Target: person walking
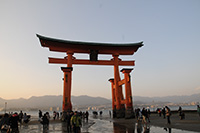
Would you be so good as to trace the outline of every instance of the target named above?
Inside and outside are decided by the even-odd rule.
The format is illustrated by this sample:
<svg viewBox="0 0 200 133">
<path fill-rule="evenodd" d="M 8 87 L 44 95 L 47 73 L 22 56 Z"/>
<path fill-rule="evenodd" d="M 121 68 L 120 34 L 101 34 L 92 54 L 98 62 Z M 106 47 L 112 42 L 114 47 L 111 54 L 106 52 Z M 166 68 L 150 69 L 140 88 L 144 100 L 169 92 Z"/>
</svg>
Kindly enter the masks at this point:
<svg viewBox="0 0 200 133">
<path fill-rule="evenodd" d="M 41 124 L 43 125 L 43 132 L 47 132 L 48 131 L 49 123 L 48 112 L 47 114 L 46 112 L 42 118 Z"/>
<path fill-rule="evenodd" d="M 178 111 L 180 119 L 181 120 L 185 119 L 185 115 L 181 107 L 180 105 Z"/>
<path fill-rule="evenodd" d="M 20 110 L 19 116 L 19 120 L 20 124 L 22 124 L 23 114 L 22 110 L 21 112 Z"/>
<path fill-rule="evenodd" d="M 146 119 L 147 121 L 147 112 L 145 108 L 143 108 L 141 114 L 142 112 L 143 121 L 146 125 L 147 122 Z"/>
<path fill-rule="evenodd" d="M 181 120 L 182 110 L 181 106 L 180 105 L 178 110 L 179 116 Z"/>
<path fill-rule="evenodd" d="M 197 112 L 200 117 L 200 106 L 198 104 L 197 106 Z"/>
<path fill-rule="evenodd" d="M 65 120 L 67 124 L 67 132 L 70 133 L 72 131 L 70 121 L 71 121 L 71 117 L 72 117 L 70 114 L 70 112 L 67 112 L 65 119 Z"/>
<path fill-rule="evenodd" d="M 75 111 L 73 116 L 71 118 L 71 125 L 73 129 L 73 132 L 76 133 L 80 133 L 81 130 L 80 129 L 81 125 L 82 127 L 81 120 L 81 119 L 78 115 L 77 111 Z"/>
<path fill-rule="evenodd" d="M 88 111 L 86 111 L 85 116 L 87 123 L 88 121 L 89 114 Z M 110 114 L 110 116 L 111 116 L 111 115 Z"/>
<path fill-rule="evenodd" d="M 42 112 L 43 111 L 39 110 L 39 121 L 42 121 Z"/>
<path fill-rule="evenodd" d="M 57 114 L 55 110 L 53 113 L 53 118 L 55 121 L 56 117 Z"/>
<path fill-rule="evenodd" d="M 169 107 L 167 106 L 165 106 L 166 110 L 167 122 L 169 124 L 171 124 L 170 118 L 171 114 L 171 111 Z"/>
<path fill-rule="evenodd" d="M 166 112 L 164 107 L 162 110 L 163 117 L 165 120 L 166 116 Z"/>
</svg>

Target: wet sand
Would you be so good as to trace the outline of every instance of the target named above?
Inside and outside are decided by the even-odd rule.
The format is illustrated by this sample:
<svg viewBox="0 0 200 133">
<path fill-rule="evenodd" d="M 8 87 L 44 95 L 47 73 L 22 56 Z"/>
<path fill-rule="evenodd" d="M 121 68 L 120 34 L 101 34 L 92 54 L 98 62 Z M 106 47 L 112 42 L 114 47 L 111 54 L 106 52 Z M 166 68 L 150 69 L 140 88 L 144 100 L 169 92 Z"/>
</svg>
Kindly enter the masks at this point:
<svg viewBox="0 0 200 133">
<path fill-rule="evenodd" d="M 143 126 L 143 132 L 145 127 L 144 125 L 146 125 L 141 123 L 143 122 L 137 123 L 137 119 L 113 119 L 108 117 L 110 116 L 102 114 L 104 115 L 95 117 L 90 116 L 89 122 L 83 122 L 83 125 L 81 129 L 81 132 L 86 133 L 113 133 L 129 132 L 127 133 L 137 132 L 138 130 L 139 124 Z M 179 132 L 189 132 L 191 131 L 196 132 L 200 132 L 200 118 L 197 114 L 197 113 L 192 112 L 194 113 L 185 113 L 185 118 L 184 120 L 180 120 L 178 113 L 172 114 L 171 119 L 171 125 L 167 124 L 167 119 L 163 119 L 163 117 L 159 117 L 158 114 L 151 114 L 150 121 L 150 123 L 147 123 L 151 131 L 149 132 L 160 132 L 160 130 L 165 133 L 164 129 L 172 129 L 172 132 L 177 130 Z M 37 120 L 33 120 L 26 124 L 22 124 L 19 129 L 20 129 L 20 132 L 24 132 L 37 133 L 43 132 L 43 126 Z M 51 120 L 50 123 L 49 128 L 47 132 L 63 133 L 67 132 L 66 125 L 66 123 L 62 122 L 59 120 Z M 155 127 L 159 127 L 159 131 L 157 128 Z"/>
<path fill-rule="evenodd" d="M 150 123 L 148 122 L 147 124 L 151 126 L 153 126 L 165 128 L 170 128 L 184 130 L 189 131 L 200 132 L 200 118 L 196 112 L 193 112 L 189 113 L 185 113 L 185 119 L 181 120 L 180 119 L 177 113 L 172 114 L 171 119 L 170 117 L 171 123 L 172 124 L 167 124 L 167 119 L 165 118 L 164 120 L 163 116 L 159 117 L 158 114 L 151 114 L 150 119 Z M 137 121 L 136 119 L 113 119 L 112 121 L 115 123 L 128 127 L 132 127 L 133 124 L 138 122 Z"/>
<path fill-rule="evenodd" d="M 180 121 L 180 116 L 179 118 L 178 113 L 174 114 L 172 114 L 171 119 L 171 125 L 167 124 L 167 120 L 162 117 L 158 117 L 158 115 L 154 115 L 151 117 L 151 121 L 152 125 L 158 126 L 161 127 L 167 127 L 179 129 L 190 131 L 193 131 L 200 132 L 200 118 L 197 113 L 185 113 L 185 119 L 181 120 Z"/>
</svg>

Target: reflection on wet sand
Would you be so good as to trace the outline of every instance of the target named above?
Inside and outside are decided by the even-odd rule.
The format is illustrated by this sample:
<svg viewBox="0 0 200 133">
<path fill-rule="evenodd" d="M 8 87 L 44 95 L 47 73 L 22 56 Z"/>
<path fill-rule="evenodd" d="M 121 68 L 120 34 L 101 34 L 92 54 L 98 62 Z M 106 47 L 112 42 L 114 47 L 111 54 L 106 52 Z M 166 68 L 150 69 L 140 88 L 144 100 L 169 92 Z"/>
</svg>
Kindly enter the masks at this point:
<svg viewBox="0 0 200 133">
<path fill-rule="evenodd" d="M 113 127 L 114 133 L 134 133 L 135 131 L 135 126 L 129 127 L 129 128 L 125 126 L 117 124 L 118 123 L 113 123 Z"/>
<path fill-rule="evenodd" d="M 150 131 L 150 125 L 146 123 L 144 124 L 140 122 L 139 122 L 134 125 L 136 125 L 137 133 L 149 133 Z"/>
<path fill-rule="evenodd" d="M 127 125 L 125 126 L 126 125 L 122 125 L 115 123 L 113 123 L 113 127 L 114 133 L 136 133 L 134 132 L 141 133 L 149 133 L 150 131 L 150 125 L 148 124 L 137 123 L 134 125 L 127 127 Z"/>
<path fill-rule="evenodd" d="M 131 127 L 128 123 L 128 125 L 122 125 L 114 122 L 113 125 L 113 132 L 116 133 L 148 133 L 153 132 L 158 133 L 156 132 L 163 133 L 172 133 L 172 128 L 168 127 L 163 127 L 165 128 L 160 127 L 156 127 L 149 124 L 151 123 L 141 123 L 143 122 L 134 123 Z M 195 133 L 191 131 L 186 131 L 177 129 L 173 129 L 174 132 L 179 133 Z"/>
<path fill-rule="evenodd" d="M 172 132 L 172 128 L 169 127 L 171 126 L 165 127 L 160 127 L 152 126 L 151 123 L 147 123 L 145 124 L 141 122 L 138 122 L 130 121 L 130 123 L 120 122 L 123 121 L 127 121 L 125 120 L 117 120 L 115 121 L 114 119 L 99 117 L 90 117 L 89 121 L 88 122 L 84 121 L 83 122 L 81 130 L 82 133 L 127 133 L 148 133 L 153 132 L 166 133 L 170 133 Z M 25 132 L 36 133 L 36 132 L 41 133 L 41 132 L 46 133 L 54 132 L 59 133 L 68 133 L 67 128 L 67 123 L 58 121 L 51 121 L 48 127 L 49 128 L 43 129 L 43 126 L 38 122 L 37 121 L 27 124 L 22 124 L 19 128 L 20 132 L 25 133 Z M 187 131 L 175 129 L 173 127 L 173 132 L 180 133 L 192 133 L 191 131 Z"/>
</svg>

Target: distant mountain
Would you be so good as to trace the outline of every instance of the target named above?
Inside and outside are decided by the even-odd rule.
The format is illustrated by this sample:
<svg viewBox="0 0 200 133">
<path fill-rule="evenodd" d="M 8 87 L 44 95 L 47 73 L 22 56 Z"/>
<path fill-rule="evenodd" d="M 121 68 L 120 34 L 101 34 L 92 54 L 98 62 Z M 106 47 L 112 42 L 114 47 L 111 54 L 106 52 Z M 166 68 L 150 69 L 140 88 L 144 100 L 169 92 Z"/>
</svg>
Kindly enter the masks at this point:
<svg viewBox="0 0 200 133">
<path fill-rule="evenodd" d="M 134 104 L 135 103 L 141 104 L 146 103 L 153 103 L 151 102 L 158 103 L 158 102 L 161 103 L 167 102 L 172 103 L 187 103 L 196 102 L 200 102 L 200 93 L 198 94 L 189 95 L 177 96 L 173 96 L 157 97 L 149 97 L 133 96 L 134 101 L 133 99 Z"/>
<path fill-rule="evenodd" d="M 48 95 L 46 96 L 38 96 L 40 97 L 32 96 L 31 98 L 27 99 L 20 98 L 20 99 L 7 100 L 0 98 L 0 108 L 4 108 L 5 106 L 5 102 L 7 102 L 7 108 L 39 108 L 56 107 L 61 107 L 62 105 L 62 99 L 63 99 L 62 95 L 56 96 L 52 96 L 54 95 L 48 96 Z M 72 104 L 74 105 L 81 106 L 79 105 L 86 106 L 86 105 L 89 106 L 100 105 L 111 104 L 111 101 L 105 98 L 99 97 L 92 97 L 84 95 L 82 96 L 72 96 Z"/>
<path fill-rule="evenodd" d="M 72 103 L 76 105 L 100 105 L 111 104 L 111 100 L 105 98 L 99 97 L 93 97 L 85 95 L 81 95 L 83 96 L 72 96 Z"/>
<path fill-rule="evenodd" d="M 7 108 L 36 108 L 49 107 L 61 105 L 62 96 L 46 96 L 36 97 L 34 96 L 28 99 L 24 99 L 22 98 L 18 99 L 14 99 L 10 100 L 0 99 L 0 107 L 5 106 L 5 102 L 7 102 Z"/>
<path fill-rule="evenodd" d="M 0 108 L 4 108 L 5 106 L 5 102 L 7 102 L 7 108 L 40 108 L 57 107 L 61 107 L 62 105 L 62 95 L 57 96 L 51 95 L 47 95 L 45 96 L 38 96 L 40 97 L 32 96 L 31 98 L 27 99 L 22 98 L 18 99 L 7 100 L 0 98 Z M 136 104 L 140 104 L 159 103 L 183 103 L 200 102 L 200 94 L 192 94 L 194 95 L 184 96 L 176 96 L 156 97 L 149 97 L 133 96 L 133 103 Z M 111 104 L 111 100 L 105 98 L 99 97 L 94 97 L 83 95 L 81 96 L 72 96 L 72 103 L 73 105 L 82 106 L 87 106 L 104 105 Z"/>
</svg>

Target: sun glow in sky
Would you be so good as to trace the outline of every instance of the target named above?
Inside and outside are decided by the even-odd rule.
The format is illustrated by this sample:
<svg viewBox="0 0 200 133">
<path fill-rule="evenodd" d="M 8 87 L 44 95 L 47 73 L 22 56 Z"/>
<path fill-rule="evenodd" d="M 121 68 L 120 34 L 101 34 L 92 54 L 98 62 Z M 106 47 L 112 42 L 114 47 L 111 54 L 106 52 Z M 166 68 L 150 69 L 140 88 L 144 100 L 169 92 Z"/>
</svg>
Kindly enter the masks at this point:
<svg viewBox="0 0 200 133">
<path fill-rule="evenodd" d="M 190 95 L 200 92 L 200 18 L 200 0 L 194 0 L 190 1 L 186 0 L 172 0 L 164 1 L 156 0 L 146 1 L 142 0 L 114 1 L 98 0 L 92 1 L 46 0 L 41 1 L 37 0 L 27 1 L 26 0 L 14 1 L 1 0 L 0 5 L 0 97 L 5 99 L 28 98 L 32 96 L 55 95 L 62 95 L 63 87 L 63 81 L 62 83 L 63 74 L 60 67 L 66 65 L 54 64 L 48 64 L 48 57 L 58 57 L 62 58 L 67 55 L 63 53 L 50 52 L 47 48 L 42 48 L 36 34 L 54 38 L 79 41 L 106 42 L 129 43 L 144 42 L 144 46 L 139 49 L 133 56 L 120 56 L 120 59 L 135 60 L 135 64 L 134 69 L 131 73 L 132 81 L 132 95 L 146 96 Z M 76 96 L 80 95 L 99 96 L 107 98 L 111 98 L 111 86 L 108 80 L 113 77 L 113 66 L 92 66 L 74 65 L 72 79 L 72 95 Z M 111 56 L 102 55 L 99 59 L 111 59 Z M 88 55 L 75 55 L 76 58 L 87 58 Z M 124 75 L 121 75 L 122 80 Z"/>
</svg>

